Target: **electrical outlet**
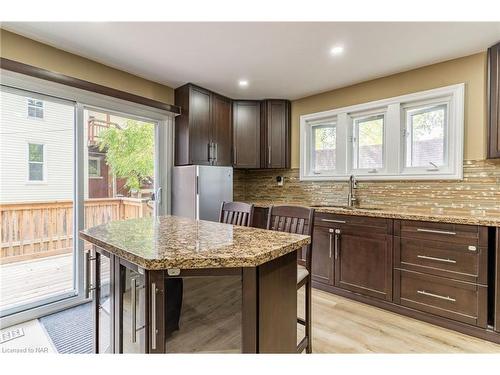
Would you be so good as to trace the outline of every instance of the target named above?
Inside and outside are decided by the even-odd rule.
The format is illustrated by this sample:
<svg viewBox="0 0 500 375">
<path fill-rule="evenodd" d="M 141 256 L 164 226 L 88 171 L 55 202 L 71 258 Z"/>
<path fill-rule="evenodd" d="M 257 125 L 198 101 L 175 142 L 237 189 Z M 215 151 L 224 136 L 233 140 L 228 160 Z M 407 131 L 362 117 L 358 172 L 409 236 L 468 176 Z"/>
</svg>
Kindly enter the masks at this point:
<svg viewBox="0 0 500 375">
<path fill-rule="evenodd" d="M 279 186 L 283 186 L 284 184 L 284 177 L 280 176 L 278 176 L 276 177 L 277 185 Z"/>
</svg>

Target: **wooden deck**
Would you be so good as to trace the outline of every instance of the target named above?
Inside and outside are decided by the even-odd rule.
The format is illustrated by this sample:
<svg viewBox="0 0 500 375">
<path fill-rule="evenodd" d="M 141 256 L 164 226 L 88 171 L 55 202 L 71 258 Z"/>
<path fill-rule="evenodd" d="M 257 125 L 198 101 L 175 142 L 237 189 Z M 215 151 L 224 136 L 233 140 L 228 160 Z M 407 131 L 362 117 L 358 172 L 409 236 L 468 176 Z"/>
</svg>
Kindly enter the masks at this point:
<svg viewBox="0 0 500 375">
<path fill-rule="evenodd" d="M 0 310 L 9 309 L 18 305 L 22 305 L 57 295 L 66 292 L 70 292 L 73 288 L 73 255 L 71 253 L 61 255 L 12 263 L 0 265 Z"/>
</svg>

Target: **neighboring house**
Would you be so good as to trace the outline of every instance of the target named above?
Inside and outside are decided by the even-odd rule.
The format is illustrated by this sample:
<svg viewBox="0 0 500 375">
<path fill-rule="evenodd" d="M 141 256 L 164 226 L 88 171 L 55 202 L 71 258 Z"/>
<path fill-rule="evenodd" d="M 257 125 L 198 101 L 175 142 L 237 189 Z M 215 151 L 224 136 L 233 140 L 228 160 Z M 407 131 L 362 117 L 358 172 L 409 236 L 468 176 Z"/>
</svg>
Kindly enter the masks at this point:
<svg viewBox="0 0 500 375">
<path fill-rule="evenodd" d="M 74 107 L 65 102 L 47 101 L 39 97 L 27 97 L 14 92 L 2 90 L 0 98 L 0 203 L 15 202 L 58 200 L 72 199 L 73 189 L 73 135 Z"/>
<path fill-rule="evenodd" d="M 0 203 L 67 200 L 73 198 L 74 107 L 70 103 L 53 99 L 47 100 L 42 97 L 30 97 L 16 91 L 1 90 L 0 95 Z M 88 177 L 85 186 L 85 198 L 105 198 L 128 195 L 124 180 L 113 177 L 105 161 L 105 152 L 100 151 L 97 142 L 98 133 L 110 126 L 123 126 L 127 119 L 98 112 L 85 111 L 87 127 L 84 132 L 86 137 L 85 168 L 84 175 Z"/>
</svg>

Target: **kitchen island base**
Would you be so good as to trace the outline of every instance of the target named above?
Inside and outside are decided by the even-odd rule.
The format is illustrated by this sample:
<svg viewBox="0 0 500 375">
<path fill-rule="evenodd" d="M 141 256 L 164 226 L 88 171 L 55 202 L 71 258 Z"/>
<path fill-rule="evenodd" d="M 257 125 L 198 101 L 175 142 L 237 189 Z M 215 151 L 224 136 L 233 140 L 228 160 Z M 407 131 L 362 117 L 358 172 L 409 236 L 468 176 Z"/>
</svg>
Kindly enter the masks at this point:
<svg viewBox="0 0 500 375">
<path fill-rule="evenodd" d="M 87 256 L 87 268 L 92 284 L 89 289 L 92 293 L 94 322 L 94 353 L 296 353 L 297 329 L 296 251 L 291 252 L 255 267 L 146 270 L 95 245 Z"/>
</svg>

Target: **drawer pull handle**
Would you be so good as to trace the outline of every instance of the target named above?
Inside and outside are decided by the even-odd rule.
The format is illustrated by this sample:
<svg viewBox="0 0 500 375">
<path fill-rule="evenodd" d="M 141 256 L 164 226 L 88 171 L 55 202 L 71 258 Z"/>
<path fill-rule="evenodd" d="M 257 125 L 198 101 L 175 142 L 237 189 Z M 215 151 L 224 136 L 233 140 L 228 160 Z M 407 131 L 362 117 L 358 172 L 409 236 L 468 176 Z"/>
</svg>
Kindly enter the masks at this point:
<svg viewBox="0 0 500 375">
<path fill-rule="evenodd" d="M 327 219 L 320 219 L 325 222 L 338 223 L 344 224 L 347 222 L 343 220 Z"/>
<path fill-rule="evenodd" d="M 422 232 L 438 234 L 455 235 L 456 235 L 456 232 L 448 231 L 436 230 L 421 228 L 416 228 L 417 232 Z"/>
<path fill-rule="evenodd" d="M 434 257 L 423 255 L 417 255 L 417 258 L 425 259 L 429 260 L 438 261 L 442 262 L 455 264 L 457 263 L 456 260 L 451 259 Z"/>
<path fill-rule="evenodd" d="M 443 296 L 421 290 L 417 290 L 417 293 L 420 294 L 444 300 L 452 302 L 456 302 L 456 299 L 453 298 L 448 296 Z"/>
</svg>

